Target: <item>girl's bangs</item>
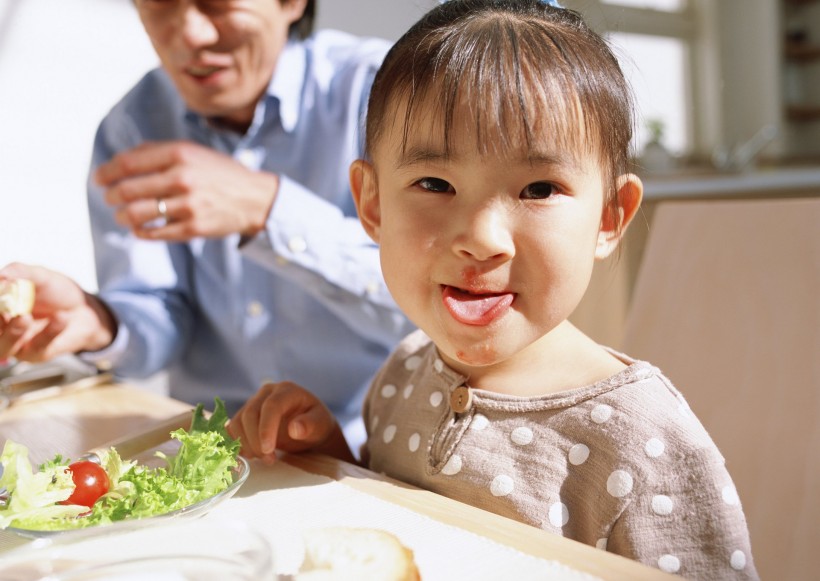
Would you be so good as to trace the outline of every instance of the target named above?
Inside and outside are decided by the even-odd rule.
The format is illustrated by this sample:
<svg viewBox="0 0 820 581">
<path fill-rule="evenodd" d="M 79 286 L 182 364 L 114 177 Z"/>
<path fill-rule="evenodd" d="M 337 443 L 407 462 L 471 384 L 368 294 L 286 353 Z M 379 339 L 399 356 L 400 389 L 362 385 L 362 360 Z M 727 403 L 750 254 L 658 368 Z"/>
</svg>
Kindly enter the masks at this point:
<svg viewBox="0 0 820 581">
<path fill-rule="evenodd" d="M 436 58 L 414 57 L 413 80 L 405 102 L 404 145 L 413 129 L 413 120 L 420 120 L 441 132 L 437 140 L 444 144 L 446 154 L 453 150 L 455 135 L 462 147 L 466 145 L 462 140 L 472 138 L 476 149 L 483 155 L 522 153 L 526 156 L 546 154 L 557 151 L 574 156 L 588 150 L 587 129 L 573 72 L 555 44 L 544 44 L 544 32 L 537 23 L 522 26 L 521 22 L 494 19 L 482 22 L 466 22 L 461 30 L 439 38 L 433 35 L 419 45 L 417 52 L 434 54 Z"/>
</svg>

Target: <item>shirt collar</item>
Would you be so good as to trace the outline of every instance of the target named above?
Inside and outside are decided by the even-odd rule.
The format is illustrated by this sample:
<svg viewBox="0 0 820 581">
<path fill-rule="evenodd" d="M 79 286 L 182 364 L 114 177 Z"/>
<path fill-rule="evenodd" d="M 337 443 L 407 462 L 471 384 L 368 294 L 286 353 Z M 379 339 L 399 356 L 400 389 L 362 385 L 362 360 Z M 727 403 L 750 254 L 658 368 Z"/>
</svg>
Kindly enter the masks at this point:
<svg viewBox="0 0 820 581">
<path fill-rule="evenodd" d="M 288 133 L 293 131 L 299 119 L 304 84 L 307 59 L 305 43 L 299 39 L 291 38 L 287 43 L 279 59 L 272 79 L 267 90 L 267 95 L 274 98 L 278 102 L 279 108 L 279 114 L 282 126 Z"/>
<path fill-rule="evenodd" d="M 278 61 L 272 78 L 266 90 L 264 103 L 258 103 L 251 127 L 261 123 L 261 116 L 267 116 L 273 114 L 278 104 L 279 116 L 283 129 L 290 134 L 295 128 L 299 119 L 307 62 L 306 48 L 304 42 L 295 38 L 290 38 L 283 50 Z M 207 129 L 208 125 L 206 120 L 196 113 L 186 109 L 185 117 L 188 122 L 203 129 Z"/>
</svg>

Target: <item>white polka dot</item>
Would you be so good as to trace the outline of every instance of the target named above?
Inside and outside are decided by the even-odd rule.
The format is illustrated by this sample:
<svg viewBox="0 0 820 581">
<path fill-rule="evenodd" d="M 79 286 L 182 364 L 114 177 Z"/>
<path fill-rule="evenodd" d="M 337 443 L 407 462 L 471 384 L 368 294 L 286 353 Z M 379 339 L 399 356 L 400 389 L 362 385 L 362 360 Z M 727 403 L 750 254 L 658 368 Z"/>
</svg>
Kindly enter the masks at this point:
<svg viewBox="0 0 820 581">
<path fill-rule="evenodd" d="M 746 566 L 746 556 L 744 552 L 740 550 L 735 550 L 732 554 L 730 560 L 730 564 L 732 568 L 739 571 L 744 569 Z"/>
<path fill-rule="evenodd" d="M 414 389 L 414 385 L 413 384 L 409 384 L 404 388 L 403 393 L 404 400 L 405 399 L 409 399 Z"/>
<path fill-rule="evenodd" d="M 408 443 L 408 447 L 411 452 L 414 452 L 418 450 L 420 443 L 420 433 L 415 433 L 410 436 Z"/>
<path fill-rule="evenodd" d="M 519 427 L 512 431 L 510 438 L 511 438 L 512 442 L 520 446 L 524 446 L 530 444 L 533 439 L 533 433 L 531 429 L 524 427 Z"/>
<path fill-rule="evenodd" d="M 549 507 L 549 520 L 552 525 L 557 528 L 561 528 L 568 522 L 569 518 L 568 508 L 564 503 L 556 502 Z"/>
<path fill-rule="evenodd" d="M 395 385 L 391 384 L 385 384 L 381 389 L 380 393 L 382 397 L 387 398 L 391 398 L 396 395 L 397 389 Z"/>
<path fill-rule="evenodd" d="M 411 371 L 417 369 L 422 361 L 421 357 L 415 355 L 406 359 L 404 365 L 406 369 Z"/>
<path fill-rule="evenodd" d="M 611 416 L 613 411 L 611 407 L 605 404 L 599 404 L 592 410 L 591 415 L 591 419 L 596 423 L 600 424 L 605 422 L 609 420 Z"/>
<path fill-rule="evenodd" d="M 680 560 L 675 556 L 670 554 L 666 554 L 658 559 L 658 567 L 662 570 L 669 573 L 676 573 L 680 568 Z"/>
<path fill-rule="evenodd" d="M 601 538 L 597 540 L 596 545 L 595 545 L 597 549 L 606 551 L 607 546 L 608 542 L 608 538 Z"/>
<path fill-rule="evenodd" d="M 478 431 L 484 430 L 489 424 L 488 418 L 482 414 L 476 414 L 474 415 L 470 424 L 470 429 Z"/>
<path fill-rule="evenodd" d="M 579 465 L 584 463 L 588 459 L 590 452 L 589 448 L 583 444 L 576 444 L 570 449 L 568 454 L 568 458 L 571 464 L 575 465 Z"/>
<path fill-rule="evenodd" d="M 514 483 L 511 477 L 502 474 L 495 477 L 491 484 L 491 493 L 495 496 L 507 496 L 514 490 Z"/>
<path fill-rule="evenodd" d="M 663 516 L 668 515 L 672 512 L 674 503 L 670 497 L 665 495 L 657 495 L 652 498 L 651 506 L 654 513 Z"/>
<path fill-rule="evenodd" d="M 727 485 L 722 488 L 721 494 L 723 499 L 726 504 L 734 506 L 739 504 L 740 500 L 736 490 L 734 486 L 730 485 Z"/>
<path fill-rule="evenodd" d="M 383 439 L 385 443 L 390 443 L 395 436 L 397 429 L 397 425 L 390 425 L 385 428 L 383 435 Z"/>
<path fill-rule="evenodd" d="M 614 497 L 620 498 L 630 493 L 633 486 L 633 478 L 629 473 L 623 470 L 616 470 L 611 473 L 607 481 L 607 491 Z"/>
<path fill-rule="evenodd" d="M 461 457 L 453 454 L 442 469 L 443 474 L 451 476 L 456 474 L 461 471 L 462 466 L 462 462 Z"/>
<path fill-rule="evenodd" d="M 434 368 L 436 372 L 440 373 L 442 372 L 444 368 L 444 364 L 442 360 L 440 359 L 436 359 L 434 363 Z"/>
<path fill-rule="evenodd" d="M 436 407 L 440 405 L 443 400 L 443 393 L 439 391 L 431 393 L 429 400 L 431 406 Z"/>
<path fill-rule="evenodd" d="M 379 424 L 380 419 L 379 416 L 374 416 L 372 419 L 370 429 L 371 432 L 375 432 Z"/>
<path fill-rule="evenodd" d="M 646 442 L 645 447 L 645 452 L 647 456 L 652 458 L 656 458 L 662 455 L 665 449 L 665 445 L 661 439 L 655 438 L 651 438 Z"/>
</svg>

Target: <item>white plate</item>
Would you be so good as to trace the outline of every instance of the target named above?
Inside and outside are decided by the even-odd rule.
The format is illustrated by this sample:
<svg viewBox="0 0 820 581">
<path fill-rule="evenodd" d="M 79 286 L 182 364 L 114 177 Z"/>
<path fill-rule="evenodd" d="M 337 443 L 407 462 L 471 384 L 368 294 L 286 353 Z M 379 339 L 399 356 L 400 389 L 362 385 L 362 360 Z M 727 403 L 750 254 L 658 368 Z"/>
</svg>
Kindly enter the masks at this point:
<svg viewBox="0 0 820 581">
<path fill-rule="evenodd" d="M 75 537 L 96 535 L 126 529 L 131 529 L 165 523 L 169 520 L 181 517 L 193 517 L 203 515 L 220 503 L 232 497 L 249 477 L 250 467 L 245 457 L 237 456 L 238 464 L 233 471 L 233 481 L 226 489 L 210 497 L 185 507 L 160 515 L 136 519 L 127 519 L 104 525 L 89 526 L 84 528 L 60 530 L 35 530 L 12 527 L 7 527 L 6 530 L 25 537 L 34 538 L 50 538 L 68 536 Z"/>
<path fill-rule="evenodd" d="M 266 539 L 256 530 L 242 522 L 206 518 L 197 521 L 160 519 L 164 526 L 117 531 L 116 533 L 79 538 L 70 537 L 66 542 L 42 539 L 23 549 L 5 554 L 0 562 L 0 578 L 4 581 L 161 581 L 264 581 L 276 579 L 273 549 Z M 36 546 L 41 542 L 47 544 L 42 547 Z"/>
</svg>

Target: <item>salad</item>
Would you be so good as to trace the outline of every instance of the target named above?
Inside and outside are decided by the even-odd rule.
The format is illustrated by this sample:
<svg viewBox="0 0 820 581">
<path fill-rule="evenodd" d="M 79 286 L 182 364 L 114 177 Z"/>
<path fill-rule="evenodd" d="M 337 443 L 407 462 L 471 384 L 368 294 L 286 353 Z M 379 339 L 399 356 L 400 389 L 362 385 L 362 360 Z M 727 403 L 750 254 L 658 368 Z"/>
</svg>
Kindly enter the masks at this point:
<svg viewBox="0 0 820 581">
<path fill-rule="evenodd" d="M 190 430 L 179 429 L 170 433 L 170 437 L 181 442 L 178 451 L 172 455 L 156 452 L 156 456 L 164 460 L 165 466 L 151 468 L 133 461 L 124 461 L 113 447 L 101 453 L 99 464 L 88 460 L 71 462 L 58 455 L 33 471 L 26 447 L 7 439 L 1 457 L 0 491 L 5 488 L 7 496 L 4 506 L 0 505 L 0 530 L 12 526 L 18 529 L 49 531 L 74 529 L 107 524 L 127 519 L 136 519 L 160 515 L 183 508 L 220 493 L 232 483 L 240 442 L 230 437 L 224 426 L 228 418 L 223 401 L 216 397 L 214 413 L 206 420 L 202 403 L 196 406 Z"/>
</svg>

